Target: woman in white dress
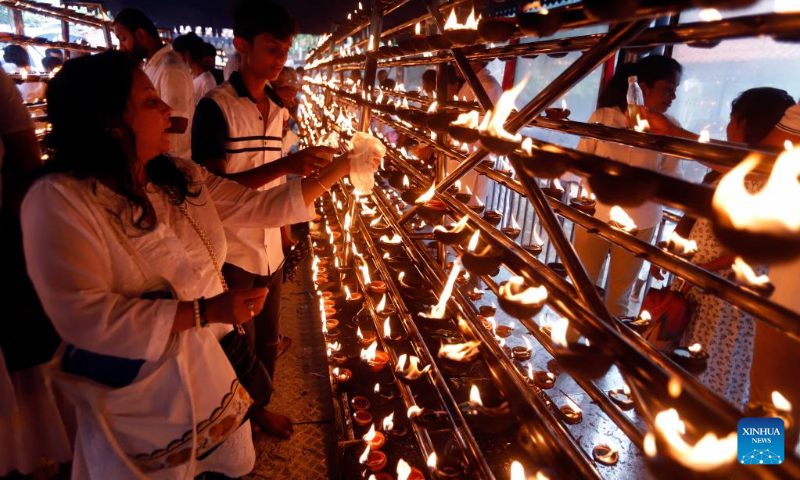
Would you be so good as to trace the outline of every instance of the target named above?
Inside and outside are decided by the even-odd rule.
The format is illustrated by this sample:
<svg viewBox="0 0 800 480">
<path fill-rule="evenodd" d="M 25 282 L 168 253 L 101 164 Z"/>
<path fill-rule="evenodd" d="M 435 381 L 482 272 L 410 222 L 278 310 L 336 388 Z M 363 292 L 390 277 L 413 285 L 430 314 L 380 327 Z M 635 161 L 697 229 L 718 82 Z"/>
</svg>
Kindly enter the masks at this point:
<svg viewBox="0 0 800 480">
<path fill-rule="evenodd" d="M 237 477 L 250 472 L 256 459 L 246 415 L 251 399 L 238 380 L 218 341 L 236 325 L 250 320 L 263 306 L 266 289 L 226 290 L 219 269 L 227 256 L 223 226 L 276 226 L 309 220 L 313 215 L 313 200 L 349 171 L 349 156 L 338 157 L 316 175 L 261 192 L 215 176 L 190 161 L 163 156 L 170 146 L 167 131 L 171 109 L 161 100 L 145 74 L 119 52 L 110 52 L 69 61 L 51 83 L 48 95 L 49 114 L 53 127 L 49 142 L 54 151 L 46 167 L 50 172 L 33 184 L 22 205 L 22 223 L 27 267 L 43 307 L 68 347 L 50 365 L 55 383 L 77 410 L 77 429 L 72 478 L 190 478 L 207 471 Z M 299 155 L 334 153 L 331 149 L 316 147 Z M 257 169 L 244 174 L 260 175 Z"/>
</svg>

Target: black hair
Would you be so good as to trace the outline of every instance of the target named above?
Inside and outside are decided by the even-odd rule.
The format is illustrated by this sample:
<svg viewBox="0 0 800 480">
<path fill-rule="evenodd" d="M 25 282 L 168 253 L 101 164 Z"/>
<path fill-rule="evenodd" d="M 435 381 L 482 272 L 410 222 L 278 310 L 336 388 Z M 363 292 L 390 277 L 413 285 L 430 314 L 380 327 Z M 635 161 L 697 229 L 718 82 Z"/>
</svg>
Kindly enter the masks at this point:
<svg viewBox="0 0 800 480">
<path fill-rule="evenodd" d="M 98 54 L 69 60 L 50 82 L 46 95 L 48 117 L 53 127 L 46 139 L 46 145 L 52 152 L 51 159 L 46 162 L 41 173 L 63 172 L 79 178 L 109 179 L 116 191 L 126 198 L 131 212 L 133 226 L 143 230 L 153 229 L 155 225 L 146 223 L 150 203 L 137 187 L 132 172 L 136 162 L 134 134 L 122 119 L 129 101 L 135 72 L 140 71 L 136 62 L 122 52 L 111 50 Z M 161 155 L 146 163 L 146 173 L 149 180 L 174 194 L 172 201 L 176 204 L 183 203 L 187 197 L 198 197 L 199 190 L 167 155 Z M 122 222 L 121 212 L 111 212 Z"/>
<path fill-rule="evenodd" d="M 41 63 L 43 68 L 45 72 L 52 72 L 55 68 L 63 66 L 63 61 L 61 58 L 53 56 L 47 56 L 42 59 Z"/>
<path fill-rule="evenodd" d="M 59 58 L 63 59 L 64 55 L 64 54 L 63 50 L 55 48 L 49 48 L 45 50 L 45 56 L 48 57 L 52 56 L 56 56 Z"/>
<path fill-rule="evenodd" d="M 214 57 L 216 57 L 217 53 L 217 47 L 210 43 L 204 43 L 202 47 L 202 56 L 205 57 L 209 56 Z"/>
<path fill-rule="evenodd" d="M 761 87 L 745 90 L 731 103 L 731 116 L 738 121 L 745 121 L 744 141 L 749 145 L 756 145 L 762 142 L 780 121 L 787 109 L 795 105 L 795 101 L 785 90 L 769 87 Z"/>
<path fill-rule="evenodd" d="M 683 73 L 683 66 L 673 58 L 661 55 L 650 55 L 636 62 L 636 73 L 639 83 L 652 87 L 656 81 L 670 79 L 679 76 Z"/>
<path fill-rule="evenodd" d="M 205 44 L 204 40 L 194 33 L 192 32 L 177 37 L 173 40 L 172 45 L 173 50 L 182 54 L 188 54 L 193 62 L 200 63 L 205 55 Z"/>
<path fill-rule="evenodd" d="M 7 63 L 12 63 L 21 68 L 30 66 L 30 58 L 26 49 L 20 45 L 10 44 L 4 48 L 4 61 Z"/>
<path fill-rule="evenodd" d="M 144 30 L 151 38 L 160 39 L 157 28 L 151 20 L 141 11 L 135 8 L 125 8 L 116 15 L 113 22 L 115 25 L 119 24 L 126 28 L 132 35 L 139 29 Z"/>
<path fill-rule="evenodd" d="M 380 85 L 381 89 L 386 90 L 394 90 L 396 86 L 396 82 L 395 80 L 390 78 L 387 78 L 382 81 Z"/>
<path fill-rule="evenodd" d="M 422 77 L 422 81 L 434 84 L 435 87 L 437 79 L 437 74 L 436 70 L 431 69 L 427 69 L 423 74 Z"/>
<path fill-rule="evenodd" d="M 287 41 L 298 33 L 298 26 L 294 19 L 282 5 L 269 0 L 243 0 L 233 8 L 233 26 L 234 36 L 242 38 L 252 43 L 256 36 L 266 33 L 271 35 L 282 41 Z"/>
<path fill-rule="evenodd" d="M 628 85 L 628 77 L 636 74 L 636 65 L 632 63 L 624 63 L 617 66 L 614 76 L 607 82 L 599 97 L 598 102 L 598 108 L 618 108 L 624 112 L 627 107 L 627 101 L 626 97 Z"/>
</svg>

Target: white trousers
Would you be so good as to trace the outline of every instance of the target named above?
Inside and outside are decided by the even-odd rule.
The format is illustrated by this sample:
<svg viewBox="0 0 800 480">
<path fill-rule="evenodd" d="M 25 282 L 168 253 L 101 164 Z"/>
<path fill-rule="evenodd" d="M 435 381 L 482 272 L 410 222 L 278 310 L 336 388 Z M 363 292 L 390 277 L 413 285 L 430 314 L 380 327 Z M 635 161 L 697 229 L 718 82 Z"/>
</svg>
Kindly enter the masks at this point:
<svg viewBox="0 0 800 480">
<path fill-rule="evenodd" d="M 606 287 L 605 302 L 611 314 L 617 316 L 629 316 L 628 303 L 632 288 L 642 267 L 644 260 L 635 256 L 622 248 L 611 244 L 597 235 L 589 234 L 582 228 L 578 227 L 575 231 L 574 247 L 586 270 L 590 280 L 596 283 L 607 256 L 610 251 L 609 279 Z M 639 230 L 636 236 L 641 240 L 650 243 L 658 227 L 654 226 L 650 228 Z"/>
</svg>

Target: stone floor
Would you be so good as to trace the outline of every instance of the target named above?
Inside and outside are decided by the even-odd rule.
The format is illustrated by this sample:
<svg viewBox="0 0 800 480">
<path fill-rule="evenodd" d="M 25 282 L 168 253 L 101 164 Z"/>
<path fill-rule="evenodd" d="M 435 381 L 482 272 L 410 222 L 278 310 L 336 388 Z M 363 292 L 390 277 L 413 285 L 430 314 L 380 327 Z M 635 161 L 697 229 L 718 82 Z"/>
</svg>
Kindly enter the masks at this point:
<svg viewBox="0 0 800 480">
<path fill-rule="evenodd" d="M 269 407 L 291 418 L 295 425 L 294 435 L 288 440 L 280 440 L 262 433 L 257 435 L 255 441 L 257 456 L 255 470 L 245 478 L 252 479 L 322 479 L 335 477 L 329 470 L 329 466 L 334 466 L 332 471 L 336 471 L 335 438 L 331 397 L 322 335 L 317 314 L 317 302 L 310 275 L 310 262 L 308 258 L 298 268 L 294 279 L 283 286 L 281 332 L 293 339 L 293 344 L 279 360 L 276 367 L 275 390 Z"/>
</svg>

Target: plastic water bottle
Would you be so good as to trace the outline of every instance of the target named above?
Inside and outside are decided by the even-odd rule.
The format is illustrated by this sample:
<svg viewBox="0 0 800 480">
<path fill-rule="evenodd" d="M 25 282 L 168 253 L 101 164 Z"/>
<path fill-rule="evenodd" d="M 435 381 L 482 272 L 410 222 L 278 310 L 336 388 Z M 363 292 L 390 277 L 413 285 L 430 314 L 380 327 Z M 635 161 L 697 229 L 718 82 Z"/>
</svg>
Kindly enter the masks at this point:
<svg viewBox="0 0 800 480">
<path fill-rule="evenodd" d="M 638 84 L 638 80 L 636 76 L 629 76 L 628 79 L 627 102 L 627 113 L 629 124 L 633 127 L 640 126 L 646 119 L 646 112 L 642 90 Z"/>
</svg>

